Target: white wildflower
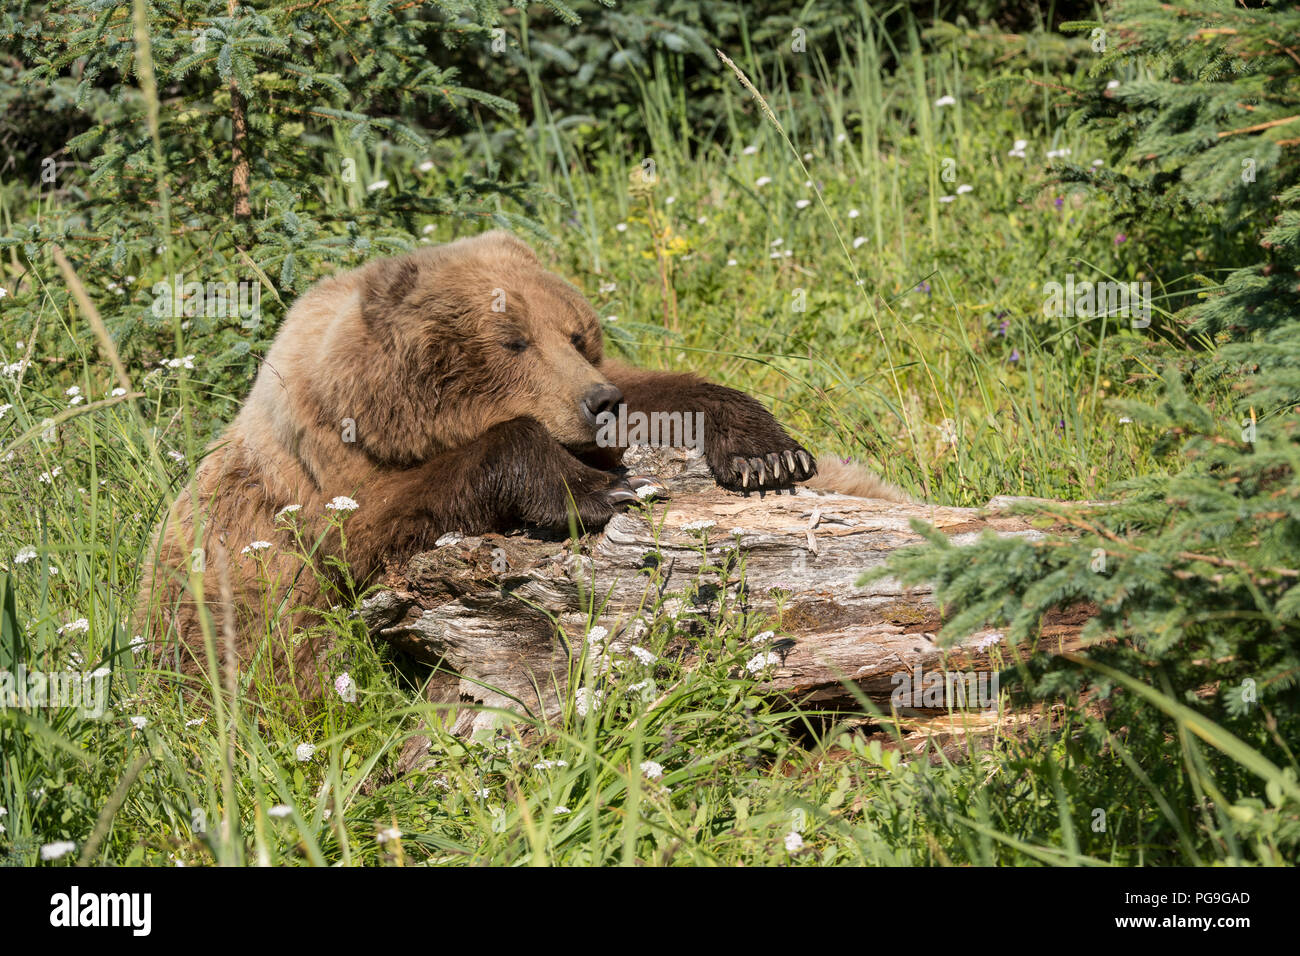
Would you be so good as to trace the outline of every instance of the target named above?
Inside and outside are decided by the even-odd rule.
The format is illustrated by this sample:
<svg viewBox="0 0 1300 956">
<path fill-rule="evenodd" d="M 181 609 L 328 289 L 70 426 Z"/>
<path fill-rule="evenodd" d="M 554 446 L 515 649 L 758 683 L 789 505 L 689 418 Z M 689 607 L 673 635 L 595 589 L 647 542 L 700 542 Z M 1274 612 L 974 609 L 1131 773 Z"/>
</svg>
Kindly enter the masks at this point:
<svg viewBox="0 0 1300 956">
<path fill-rule="evenodd" d="M 693 531 L 706 531 L 715 527 L 716 522 L 709 520 L 697 520 L 682 525 L 681 530 L 690 532 Z"/>
<path fill-rule="evenodd" d="M 593 713 L 598 710 L 603 699 L 603 692 L 598 690 L 594 691 L 585 687 L 580 687 L 575 692 L 574 700 L 575 708 L 579 716 L 586 717 L 589 713 Z"/>
<path fill-rule="evenodd" d="M 76 850 L 76 844 L 69 841 L 57 841 L 48 844 L 42 845 L 40 849 L 40 856 L 42 860 L 50 861 L 59 859 Z"/>
<path fill-rule="evenodd" d="M 298 745 L 295 750 L 296 759 L 300 762 L 306 762 L 311 760 L 315 754 L 316 750 L 316 746 L 308 742 L 303 742 Z"/>
<path fill-rule="evenodd" d="M 359 507 L 357 502 L 351 498 L 346 496 L 337 496 L 324 506 L 329 510 L 342 511 L 351 511 L 355 510 Z"/>
<path fill-rule="evenodd" d="M 342 700 L 347 703 L 355 703 L 357 699 L 357 688 L 349 673 L 344 672 L 335 679 L 334 684 L 336 691 Z"/>
<path fill-rule="evenodd" d="M 651 779 L 659 779 L 663 774 L 663 766 L 655 761 L 647 760 L 639 764 L 640 771 L 647 777 Z"/>
<path fill-rule="evenodd" d="M 646 649 L 634 644 L 630 646 L 629 651 L 641 664 L 648 666 L 654 663 L 657 659 L 653 653 Z"/>
</svg>

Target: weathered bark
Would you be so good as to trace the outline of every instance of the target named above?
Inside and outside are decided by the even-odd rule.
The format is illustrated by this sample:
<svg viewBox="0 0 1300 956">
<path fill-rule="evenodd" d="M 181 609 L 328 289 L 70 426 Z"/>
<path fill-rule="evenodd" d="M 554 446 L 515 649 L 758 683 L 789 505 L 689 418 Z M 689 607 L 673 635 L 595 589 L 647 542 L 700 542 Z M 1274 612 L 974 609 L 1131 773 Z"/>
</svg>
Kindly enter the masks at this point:
<svg viewBox="0 0 1300 956">
<path fill-rule="evenodd" d="M 247 152 L 248 123 L 247 118 L 247 104 L 236 78 L 232 75 L 228 83 L 228 88 L 231 98 L 232 140 L 232 191 L 234 198 L 234 217 L 240 221 L 248 219 L 251 215 L 250 188 L 250 161 Z M 236 15 L 237 7 L 236 0 L 228 0 L 227 7 L 229 16 L 233 19 Z"/>
<path fill-rule="evenodd" d="M 739 572 L 724 584 L 714 574 L 692 599 L 694 611 L 712 614 L 726 601 L 772 615 L 781 662 L 765 671 L 758 690 L 820 708 L 855 707 L 848 680 L 887 711 L 898 673 L 989 670 L 994 646 L 1009 660 L 1001 634 L 983 629 L 944 652 L 935 642 L 941 621 L 928 588 L 905 588 L 890 577 L 860 588 L 854 582 L 863 572 L 881 565 L 893 550 L 919 541 L 908 522 L 918 516 L 961 543 L 988 529 L 1007 535 L 1040 537 L 1023 518 L 994 511 L 896 503 L 810 491 L 740 495 L 717 488 L 699 456 L 676 449 L 635 449 L 627 455 L 633 472 L 657 475 L 672 490 L 672 501 L 655 505 L 653 526 L 639 513 L 622 513 L 581 546 L 524 535 L 445 536 L 438 547 L 388 571 L 387 588 L 368 600 L 361 615 L 376 636 L 441 671 L 432 682 L 431 699 L 450 703 L 459 700 L 554 714 L 570 673 L 571 647 L 579 652 L 590 622 L 608 628 L 616 651 L 633 642 L 638 614 L 655 600 L 646 569 L 656 563 L 663 595 L 679 594 L 696 577 L 701 561 L 701 534 L 682 527 L 700 521 L 715 522 L 707 534 L 708 550 L 738 548 L 744 564 L 744 591 Z M 1044 631 L 1054 650 L 1077 645 L 1082 613 L 1050 622 Z M 452 730 L 461 735 L 490 724 L 490 715 L 462 710 Z"/>
</svg>

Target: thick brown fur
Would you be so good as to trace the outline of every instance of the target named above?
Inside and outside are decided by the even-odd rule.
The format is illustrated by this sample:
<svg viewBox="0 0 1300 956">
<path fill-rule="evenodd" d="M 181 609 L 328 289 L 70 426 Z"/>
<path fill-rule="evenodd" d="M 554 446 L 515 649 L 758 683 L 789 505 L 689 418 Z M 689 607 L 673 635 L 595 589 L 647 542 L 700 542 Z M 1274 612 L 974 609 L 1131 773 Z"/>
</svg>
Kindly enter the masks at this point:
<svg viewBox="0 0 1300 956">
<path fill-rule="evenodd" d="M 626 402 L 628 412 L 703 412 L 703 453 L 719 484 L 736 490 L 781 488 L 814 478 L 818 466 L 759 402 L 689 374 L 643 371 L 605 359 L 597 314 L 574 287 L 543 268 L 527 244 L 499 230 L 371 264 L 320 282 L 300 298 L 287 315 L 241 412 L 207 454 L 194 478 L 195 499 L 184 489 L 160 531 L 141 600 L 152 617 L 151 643 L 186 673 L 206 668 L 201 615 L 193 594 L 201 576 L 219 663 L 229 655 L 245 668 L 258 659 L 271 676 L 311 696 L 327 677 L 313 613 L 338 599 L 327 592 L 370 583 L 385 561 L 430 548 L 445 532 L 485 533 L 530 525 L 561 531 L 569 527 L 571 504 L 586 530 L 599 528 L 635 493 L 616 469 L 623 450 L 596 447 L 592 412 Z M 902 493 L 862 472 L 855 479 L 836 466 L 846 490 L 891 497 Z M 342 541 L 326 505 L 343 495 L 360 506 L 346 516 Z M 255 542 L 270 542 L 270 548 L 244 551 Z M 277 517 L 290 504 L 300 510 Z"/>
</svg>

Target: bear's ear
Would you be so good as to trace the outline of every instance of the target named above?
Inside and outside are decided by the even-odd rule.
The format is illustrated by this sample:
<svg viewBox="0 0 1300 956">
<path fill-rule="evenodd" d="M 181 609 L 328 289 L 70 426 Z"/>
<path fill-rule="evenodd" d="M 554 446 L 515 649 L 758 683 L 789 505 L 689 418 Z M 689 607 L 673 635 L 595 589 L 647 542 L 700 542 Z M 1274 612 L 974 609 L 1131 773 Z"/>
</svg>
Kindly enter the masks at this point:
<svg viewBox="0 0 1300 956">
<path fill-rule="evenodd" d="M 413 255 L 406 255 L 377 261 L 366 270 L 361 286 L 361 308 L 363 320 L 373 329 L 385 325 L 388 317 L 400 311 L 403 300 L 416 289 L 420 276 L 421 268 Z"/>
</svg>

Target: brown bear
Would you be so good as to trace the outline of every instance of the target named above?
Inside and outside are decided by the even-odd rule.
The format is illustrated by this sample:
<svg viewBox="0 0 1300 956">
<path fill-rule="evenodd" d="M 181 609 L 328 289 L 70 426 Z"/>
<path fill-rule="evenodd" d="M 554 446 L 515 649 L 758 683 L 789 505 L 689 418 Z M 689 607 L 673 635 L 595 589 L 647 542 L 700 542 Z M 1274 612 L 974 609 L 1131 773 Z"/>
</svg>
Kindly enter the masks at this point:
<svg viewBox="0 0 1300 956">
<path fill-rule="evenodd" d="M 719 484 L 738 491 L 785 488 L 818 475 L 814 460 L 754 398 L 685 373 L 642 371 L 605 358 L 598 316 L 574 286 L 544 269 L 529 246 L 505 232 L 494 231 L 369 264 L 318 283 L 290 309 L 241 411 L 206 457 L 159 530 L 142 597 L 152 617 L 150 642 L 185 673 L 206 671 L 204 627 L 210 619 L 217 661 L 262 662 L 277 683 L 290 682 L 310 696 L 321 687 L 323 649 L 310 635 L 311 609 L 329 606 L 332 587 L 361 588 L 390 560 L 428 548 L 445 532 L 484 533 L 529 525 L 565 530 L 572 510 L 587 531 L 601 526 L 623 505 L 659 488 L 654 480 L 617 473 L 622 448 L 599 447 L 595 435 L 614 413 L 700 413 L 703 454 Z M 902 493 L 872 476 L 838 464 L 819 482 L 847 493 L 899 499 Z M 211 617 L 199 614 L 195 593 L 203 593 Z M 350 512 L 342 523 L 328 519 L 342 508 Z M 266 626 L 277 619 L 283 635 Z"/>
</svg>

